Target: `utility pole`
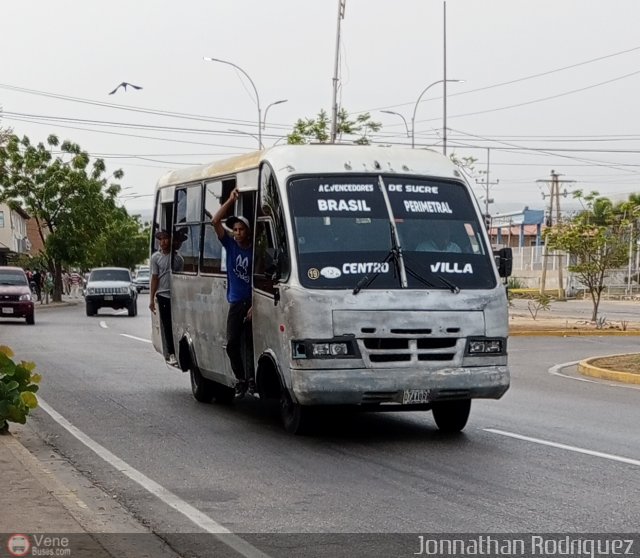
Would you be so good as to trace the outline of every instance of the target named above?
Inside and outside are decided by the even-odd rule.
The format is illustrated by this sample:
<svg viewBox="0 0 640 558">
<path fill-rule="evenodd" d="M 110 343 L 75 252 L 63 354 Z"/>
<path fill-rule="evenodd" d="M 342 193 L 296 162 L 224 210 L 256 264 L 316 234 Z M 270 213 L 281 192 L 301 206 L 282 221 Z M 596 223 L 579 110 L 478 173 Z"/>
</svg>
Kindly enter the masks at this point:
<svg viewBox="0 0 640 558">
<path fill-rule="evenodd" d="M 489 211 L 489 204 L 493 202 L 489 195 L 490 186 L 499 185 L 499 179 L 492 183 L 490 180 L 490 148 L 487 148 L 487 164 L 485 174 L 485 180 L 480 180 L 476 179 L 476 183 L 484 186 L 485 190 L 485 212 L 484 216 L 486 227 L 490 233 L 491 227 L 491 217 Z"/>
<path fill-rule="evenodd" d="M 337 94 L 339 78 L 340 41 L 341 21 L 344 17 L 346 0 L 339 0 L 336 38 L 335 61 L 334 70 L 333 85 L 332 112 L 330 140 L 332 144 L 336 142 L 337 134 L 338 102 L 337 99 Z"/>
<path fill-rule="evenodd" d="M 554 226 L 554 206 L 556 213 L 556 224 L 559 224 L 561 220 L 560 197 L 560 183 L 573 183 L 573 180 L 559 180 L 560 175 L 551 169 L 551 181 L 539 180 L 536 182 L 544 182 L 548 184 L 550 188 L 550 194 L 543 194 L 543 199 L 548 196 L 550 198 L 549 217 L 549 222 L 550 226 Z M 565 299 L 565 293 L 563 275 L 563 269 L 562 254 L 557 254 L 558 278 L 558 298 L 561 300 Z M 548 243 L 545 241 L 543 252 L 542 273 L 540 288 L 540 294 L 544 294 L 546 283 L 546 276 L 548 264 Z M 566 197 L 567 193 L 566 188 L 562 195 Z"/>
<path fill-rule="evenodd" d="M 446 46 L 447 41 L 446 32 L 446 0 L 443 3 L 443 153 L 446 157 L 447 151 L 447 51 Z"/>
</svg>

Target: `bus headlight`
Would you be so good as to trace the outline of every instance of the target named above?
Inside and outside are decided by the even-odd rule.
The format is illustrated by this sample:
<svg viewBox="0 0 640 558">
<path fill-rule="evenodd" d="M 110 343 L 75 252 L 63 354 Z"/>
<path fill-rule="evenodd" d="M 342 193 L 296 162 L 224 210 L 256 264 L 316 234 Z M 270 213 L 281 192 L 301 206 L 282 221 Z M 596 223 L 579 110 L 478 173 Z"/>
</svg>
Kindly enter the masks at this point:
<svg viewBox="0 0 640 558">
<path fill-rule="evenodd" d="M 354 338 L 336 338 L 331 340 L 297 340 L 292 342 L 292 357 L 295 359 L 308 359 L 313 358 L 317 359 L 338 358 L 354 358 L 359 357 L 359 352 Z"/>
<path fill-rule="evenodd" d="M 469 355 L 481 356 L 482 355 L 491 355 L 504 354 L 506 349 L 506 340 L 503 338 L 472 338 L 468 340 L 466 353 Z"/>
</svg>

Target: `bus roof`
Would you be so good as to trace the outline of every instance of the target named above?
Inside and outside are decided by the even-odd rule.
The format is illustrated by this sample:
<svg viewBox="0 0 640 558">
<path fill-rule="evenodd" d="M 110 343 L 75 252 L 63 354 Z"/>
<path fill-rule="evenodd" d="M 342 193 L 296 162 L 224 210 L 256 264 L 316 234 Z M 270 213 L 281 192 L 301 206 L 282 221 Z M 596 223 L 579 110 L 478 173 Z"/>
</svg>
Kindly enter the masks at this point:
<svg viewBox="0 0 640 558">
<path fill-rule="evenodd" d="M 263 160 L 269 161 L 278 175 L 284 171 L 284 175 L 315 173 L 355 173 L 416 174 L 449 178 L 460 178 L 461 174 L 456 165 L 443 155 L 431 150 L 394 147 L 335 144 L 306 144 L 277 146 L 243 155 L 206 164 L 172 171 L 164 175 L 158 182 L 158 187 L 181 184 L 222 177 L 257 168 Z"/>
</svg>

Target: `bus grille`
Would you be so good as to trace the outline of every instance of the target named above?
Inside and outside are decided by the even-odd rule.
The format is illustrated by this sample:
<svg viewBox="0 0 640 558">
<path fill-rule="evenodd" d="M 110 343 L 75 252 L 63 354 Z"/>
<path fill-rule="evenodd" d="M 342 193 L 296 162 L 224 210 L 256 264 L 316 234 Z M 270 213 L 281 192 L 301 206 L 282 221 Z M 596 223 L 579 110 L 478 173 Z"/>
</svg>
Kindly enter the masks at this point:
<svg viewBox="0 0 640 558">
<path fill-rule="evenodd" d="M 454 337 L 422 337 L 418 338 L 406 337 L 365 337 L 360 340 L 363 356 L 372 364 L 435 362 L 451 362 L 455 357 L 458 338 Z"/>
</svg>

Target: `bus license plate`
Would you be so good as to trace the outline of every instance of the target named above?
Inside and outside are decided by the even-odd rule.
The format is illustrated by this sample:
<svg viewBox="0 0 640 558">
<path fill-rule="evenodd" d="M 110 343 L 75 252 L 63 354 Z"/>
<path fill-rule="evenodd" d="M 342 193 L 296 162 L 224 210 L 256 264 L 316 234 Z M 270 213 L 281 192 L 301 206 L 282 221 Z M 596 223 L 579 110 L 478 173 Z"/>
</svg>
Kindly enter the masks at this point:
<svg viewBox="0 0 640 558">
<path fill-rule="evenodd" d="M 410 390 L 404 390 L 403 397 L 403 404 L 408 404 L 429 403 L 431 399 L 430 396 L 430 390 L 422 389 L 414 389 Z"/>
</svg>

